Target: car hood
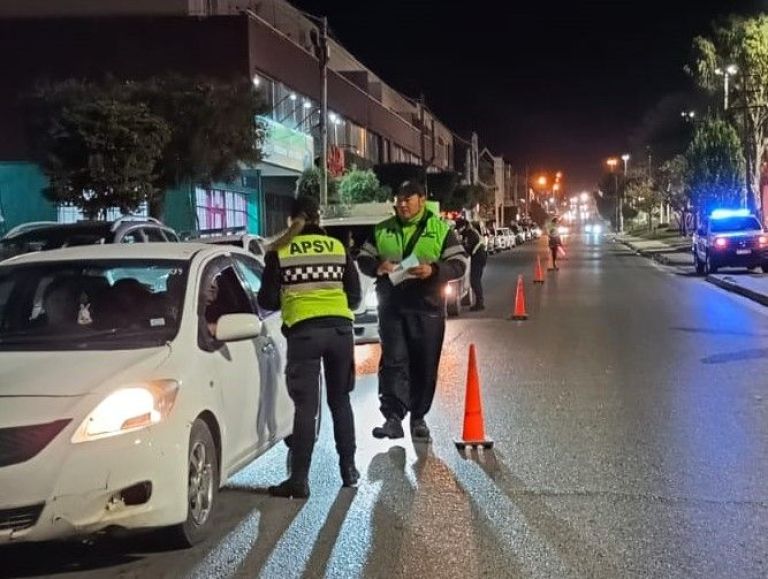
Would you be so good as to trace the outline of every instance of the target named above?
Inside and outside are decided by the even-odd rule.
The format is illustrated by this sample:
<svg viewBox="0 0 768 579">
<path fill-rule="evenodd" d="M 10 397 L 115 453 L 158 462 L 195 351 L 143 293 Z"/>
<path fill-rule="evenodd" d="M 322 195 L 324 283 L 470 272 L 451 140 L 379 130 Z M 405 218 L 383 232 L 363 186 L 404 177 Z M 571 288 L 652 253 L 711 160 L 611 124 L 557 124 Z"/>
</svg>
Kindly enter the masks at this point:
<svg viewBox="0 0 768 579">
<path fill-rule="evenodd" d="M 80 396 L 96 391 L 105 384 L 122 380 L 134 380 L 151 372 L 167 359 L 170 351 L 166 345 L 158 348 L 105 352 L 101 351 L 11 352 L 0 352 L 0 397 L 48 396 L 53 397 Z"/>
</svg>

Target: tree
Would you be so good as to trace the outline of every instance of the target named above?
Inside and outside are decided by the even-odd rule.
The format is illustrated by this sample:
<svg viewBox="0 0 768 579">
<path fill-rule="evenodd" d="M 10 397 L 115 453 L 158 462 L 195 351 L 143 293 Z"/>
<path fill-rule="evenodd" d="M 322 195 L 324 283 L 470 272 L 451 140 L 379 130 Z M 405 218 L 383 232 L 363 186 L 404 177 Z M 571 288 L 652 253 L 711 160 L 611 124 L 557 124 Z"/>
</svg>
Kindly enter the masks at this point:
<svg viewBox="0 0 768 579">
<path fill-rule="evenodd" d="M 378 201 L 381 202 L 391 199 L 391 190 L 387 187 L 382 187 L 379 182 L 374 172 L 370 169 L 366 170 L 352 169 L 345 174 L 340 180 L 339 185 L 339 194 L 341 202 L 347 204 L 374 202 Z"/>
<path fill-rule="evenodd" d="M 760 180 L 763 160 L 766 153 L 768 130 L 768 16 L 762 15 L 752 18 L 732 17 L 715 26 L 712 38 L 696 37 L 693 43 L 695 56 L 693 64 L 689 70 L 700 86 L 713 92 L 723 90 L 722 78 L 716 71 L 730 65 L 736 65 L 739 71 L 734 78 L 732 98 L 733 109 L 739 113 L 732 118 L 734 124 L 740 127 L 743 135 L 744 165 L 747 201 L 748 206 L 760 210 L 762 203 L 756 193 L 760 191 Z"/>
<path fill-rule="evenodd" d="M 678 214 L 679 230 L 681 236 L 686 236 L 688 232 L 686 228 L 686 218 L 690 203 L 690 197 L 688 189 L 687 177 L 688 171 L 688 165 L 685 155 L 679 154 L 663 163 L 659 169 L 659 185 L 663 198 L 672 208 Z"/>
<path fill-rule="evenodd" d="M 647 213 L 647 222 L 649 231 L 653 231 L 653 212 L 658 207 L 662 200 L 661 192 L 657 189 L 655 184 L 645 171 L 640 172 L 635 172 L 627 181 L 624 193 L 625 204 L 622 208 L 625 219 L 631 219 L 637 216 L 637 207 Z"/>
<path fill-rule="evenodd" d="M 188 183 L 209 185 L 215 182 L 230 182 L 240 174 L 241 167 L 256 164 L 261 158 L 261 151 L 266 134 L 265 126 L 257 121 L 257 116 L 265 112 L 266 108 L 259 94 L 248 80 L 222 81 L 204 78 L 194 78 L 170 75 L 138 83 L 128 83 L 128 93 L 133 92 L 133 98 L 147 103 L 151 110 L 165 119 L 172 129 L 172 136 L 165 148 L 159 168 L 160 186 L 165 189 Z"/>
<path fill-rule="evenodd" d="M 124 212 L 134 211 L 144 202 L 154 200 L 158 195 L 156 170 L 164 148 L 170 140 L 171 130 L 164 120 L 151 112 L 145 104 L 125 102 L 115 98 L 109 91 L 90 83 L 70 81 L 57 86 L 39 87 L 29 103 L 36 114 L 33 121 L 38 159 L 50 180 L 46 193 L 53 202 L 71 204 L 82 209 L 88 218 L 102 217 L 108 208 L 118 207 Z"/>
<path fill-rule="evenodd" d="M 320 188 L 321 170 L 316 167 L 310 167 L 303 172 L 297 181 L 296 188 L 297 196 L 309 196 L 320 202 Z M 337 180 L 328 175 L 328 200 L 331 205 L 339 202 L 339 184 Z"/>
<path fill-rule="evenodd" d="M 147 201 L 152 215 L 160 216 L 163 194 L 169 188 L 186 183 L 209 185 L 217 181 L 229 182 L 239 174 L 241 166 L 257 163 L 265 135 L 264 127 L 255 119 L 265 109 L 252 84 L 246 80 L 228 82 L 206 79 L 170 76 L 137 82 L 108 78 L 101 82 L 68 80 L 40 86 L 26 98 L 29 126 L 38 159 L 49 174 L 55 172 L 61 183 L 63 166 L 54 166 L 48 156 L 67 160 L 71 175 L 80 172 L 84 175 L 91 171 L 90 157 L 83 155 L 77 140 L 61 135 L 58 143 L 49 137 L 64 127 L 77 134 L 72 122 L 97 124 L 87 129 L 92 133 L 88 146 L 103 147 L 102 155 L 116 155 L 131 143 L 121 139 L 116 123 L 130 121 L 128 111 L 136 111 L 137 118 L 127 131 L 135 133 L 135 140 L 147 148 L 147 154 L 154 153 L 154 147 L 161 142 L 161 154 L 153 160 L 152 170 L 141 173 L 146 182 L 135 186 L 136 195 Z M 110 164 L 114 184 L 134 182 L 139 178 L 136 163 L 115 161 Z M 71 190 L 64 195 L 62 187 L 78 187 L 76 181 L 66 185 L 55 184 L 57 198 L 76 198 L 83 195 L 93 197 L 95 189 Z M 158 140 L 160 122 L 164 130 L 162 139 Z M 94 131 L 96 125 L 104 129 L 98 136 Z M 98 105 L 86 111 L 86 104 Z M 104 124 L 96 123 L 98 117 Z"/>
<path fill-rule="evenodd" d="M 744 162 L 741 145 L 735 129 L 723 119 L 705 119 L 697 128 L 685 156 L 688 167 L 687 176 L 687 183 L 692 203 L 700 213 L 708 213 L 713 209 L 720 207 L 739 207 L 743 189 Z"/>
<path fill-rule="evenodd" d="M 391 191 L 396 192 L 399 187 L 404 181 L 414 180 L 425 183 L 423 166 L 407 163 L 387 163 L 376 165 L 373 169 L 380 183 L 384 186 L 389 187 Z"/>
</svg>

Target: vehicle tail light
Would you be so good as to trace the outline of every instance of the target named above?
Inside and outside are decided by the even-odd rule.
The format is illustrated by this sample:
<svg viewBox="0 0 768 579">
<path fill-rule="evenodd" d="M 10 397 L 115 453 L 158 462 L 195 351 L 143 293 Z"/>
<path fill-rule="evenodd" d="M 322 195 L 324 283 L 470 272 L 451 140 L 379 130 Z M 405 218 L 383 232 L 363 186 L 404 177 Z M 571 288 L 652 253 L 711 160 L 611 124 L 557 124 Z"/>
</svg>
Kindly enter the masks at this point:
<svg viewBox="0 0 768 579">
<path fill-rule="evenodd" d="M 760 247 L 764 247 L 768 246 L 768 236 L 762 235 L 758 237 L 758 243 Z"/>
<path fill-rule="evenodd" d="M 716 238 L 715 241 L 715 247 L 719 248 L 721 249 L 726 247 L 727 245 L 727 239 L 723 238 Z"/>
</svg>

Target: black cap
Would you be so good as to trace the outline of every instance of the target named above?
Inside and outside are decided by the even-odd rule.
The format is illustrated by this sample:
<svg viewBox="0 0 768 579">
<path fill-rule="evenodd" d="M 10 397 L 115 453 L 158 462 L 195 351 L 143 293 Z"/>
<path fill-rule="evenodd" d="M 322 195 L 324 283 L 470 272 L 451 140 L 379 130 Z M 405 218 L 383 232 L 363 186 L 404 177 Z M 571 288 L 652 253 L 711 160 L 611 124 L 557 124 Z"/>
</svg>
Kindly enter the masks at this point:
<svg viewBox="0 0 768 579">
<path fill-rule="evenodd" d="M 399 185 L 396 195 L 398 196 L 407 197 L 414 195 L 425 196 L 426 192 L 424 185 L 418 181 L 412 180 L 407 180 Z"/>
</svg>

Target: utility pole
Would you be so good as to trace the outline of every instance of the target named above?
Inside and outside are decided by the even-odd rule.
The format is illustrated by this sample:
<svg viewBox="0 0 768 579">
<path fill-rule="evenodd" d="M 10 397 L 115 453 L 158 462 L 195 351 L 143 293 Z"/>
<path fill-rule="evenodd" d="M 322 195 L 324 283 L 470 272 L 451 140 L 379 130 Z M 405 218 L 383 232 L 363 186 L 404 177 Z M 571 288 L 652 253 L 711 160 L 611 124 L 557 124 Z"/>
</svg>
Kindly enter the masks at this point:
<svg viewBox="0 0 768 579">
<path fill-rule="evenodd" d="M 329 56 L 328 37 L 328 22 L 327 17 L 321 17 L 321 26 L 319 48 L 319 62 L 321 70 L 321 81 L 322 85 L 320 129 L 322 153 L 321 167 L 320 196 L 321 206 L 326 206 L 328 202 L 328 88 L 327 73 Z"/>
</svg>

